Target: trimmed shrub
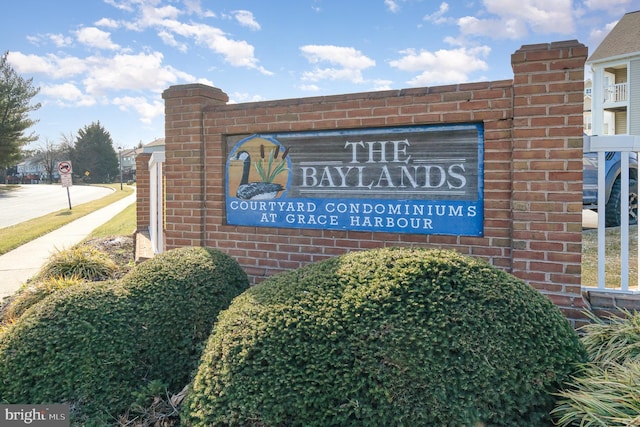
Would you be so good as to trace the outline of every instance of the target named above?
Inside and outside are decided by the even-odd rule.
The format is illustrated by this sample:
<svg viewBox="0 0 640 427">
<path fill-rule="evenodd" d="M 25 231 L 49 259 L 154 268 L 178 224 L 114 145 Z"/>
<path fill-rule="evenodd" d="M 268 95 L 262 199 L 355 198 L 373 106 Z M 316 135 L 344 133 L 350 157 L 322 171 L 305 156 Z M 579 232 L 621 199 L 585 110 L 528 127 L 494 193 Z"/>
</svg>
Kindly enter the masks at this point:
<svg viewBox="0 0 640 427">
<path fill-rule="evenodd" d="M 25 284 L 10 300 L 7 304 L 0 309 L 1 317 L 1 322 L 6 324 L 18 318 L 29 308 L 49 295 L 62 289 L 84 283 L 84 280 L 78 277 L 71 277 L 67 278 L 61 277 L 50 277 Z"/>
<path fill-rule="evenodd" d="M 74 286 L 54 293 L 24 313 L 22 317 L 0 337 L 0 401 L 11 403 L 70 403 L 74 422 L 90 425 L 109 425 L 132 404 L 149 383 L 162 383 L 179 391 L 188 380 L 197 363 L 202 348 L 219 311 L 248 286 L 247 276 L 235 261 L 220 252 L 202 248 L 184 248 L 166 252 L 136 267 L 119 282 Z"/>
<path fill-rule="evenodd" d="M 75 419 L 89 416 L 95 424 L 101 422 L 108 426 L 109 408 L 122 406 L 131 392 L 140 382 L 140 373 L 135 370 L 136 344 L 132 339 L 136 332 L 135 322 L 131 319 L 134 308 L 129 302 L 123 288 L 99 284 L 84 284 L 57 291 L 25 313 L 19 320 L 0 337 L 0 379 L 0 400 L 7 403 L 69 403 Z"/>
<path fill-rule="evenodd" d="M 338 425 L 384 426 L 550 426 L 549 411 L 553 408 L 555 391 L 585 357 L 577 335 L 562 314 L 547 298 L 516 278 L 485 263 L 450 251 L 391 248 L 352 253 L 309 265 L 298 270 L 275 275 L 240 295 L 218 319 L 183 407 L 182 420 L 185 425 L 319 426 Z"/>
<path fill-rule="evenodd" d="M 184 248 L 173 250 L 143 262 L 122 279 L 122 286 L 126 289 L 138 315 L 140 332 L 135 338 L 139 349 L 137 361 L 149 380 L 161 380 L 172 391 L 178 392 L 187 384 L 196 368 L 204 346 L 219 312 L 228 307 L 232 299 L 249 287 L 248 279 L 246 274 L 235 260 L 222 252 L 203 248 Z"/>
</svg>

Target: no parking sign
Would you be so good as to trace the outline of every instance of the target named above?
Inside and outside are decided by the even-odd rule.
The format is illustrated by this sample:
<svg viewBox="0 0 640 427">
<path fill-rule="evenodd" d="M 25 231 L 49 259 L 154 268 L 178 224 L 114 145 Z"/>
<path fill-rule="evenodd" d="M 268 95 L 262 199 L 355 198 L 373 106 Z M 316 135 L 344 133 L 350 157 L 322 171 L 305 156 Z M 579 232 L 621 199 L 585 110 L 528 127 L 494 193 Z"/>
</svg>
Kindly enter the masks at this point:
<svg viewBox="0 0 640 427">
<path fill-rule="evenodd" d="M 72 166 L 70 161 L 60 161 L 57 168 L 60 176 L 61 186 L 67 189 L 67 193 L 69 204 L 69 209 L 72 210 L 70 198 L 69 189 L 72 185 Z"/>
<path fill-rule="evenodd" d="M 58 163 L 58 171 L 62 177 L 62 175 L 67 175 L 72 173 L 72 166 L 70 161 L 62 161 Z"/>
</svg>

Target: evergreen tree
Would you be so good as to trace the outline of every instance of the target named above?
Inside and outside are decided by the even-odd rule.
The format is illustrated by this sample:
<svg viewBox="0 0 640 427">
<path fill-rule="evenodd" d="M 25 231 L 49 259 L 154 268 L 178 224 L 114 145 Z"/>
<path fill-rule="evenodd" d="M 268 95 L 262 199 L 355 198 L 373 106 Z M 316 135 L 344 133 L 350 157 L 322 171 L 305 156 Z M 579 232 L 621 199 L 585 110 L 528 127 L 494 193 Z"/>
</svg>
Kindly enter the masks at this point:
<svg viewBox="0 0 640 427">
<path fill-rule="evenodd" d="M 25 136 L 25 131 L 38 122 L 28 118 L 28 113 L 41 107 L 39 103 L 31 105 L 31 99 L 39 92 L 39 88 L 32 87 L 33 79 L 26 80 L 17 74 L 7 61 L 8 51 L 0 59 L 0 168 L 12 167 L 21 159 L 21 148 L 31 142 L 37 140 L 37 136 L 32 133 Z"/>
<path fill-rule="evenodd" d="M 119 175 L 118 158 L 113 146 L 113 142 L 110 135 L 98 121 L 79 130 L 74 148 L 72 152 L 72 162 L 74 175 L 78 175 L 87 182 L 98 183 L 106 183 L 111 182 Z"/>
</svg>

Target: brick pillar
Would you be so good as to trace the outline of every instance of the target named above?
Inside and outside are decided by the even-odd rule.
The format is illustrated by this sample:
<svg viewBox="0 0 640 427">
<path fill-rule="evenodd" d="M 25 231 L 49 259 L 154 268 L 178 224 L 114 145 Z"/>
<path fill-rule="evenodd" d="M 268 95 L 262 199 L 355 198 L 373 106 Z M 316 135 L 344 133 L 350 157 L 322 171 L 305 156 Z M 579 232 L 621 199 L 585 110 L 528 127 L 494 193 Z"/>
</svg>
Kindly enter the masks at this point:
<svg viewBox="0 0 640 427">
<path fill-rule="evenodd" d="M 581 293 L 582 191 L 582 156 L 584 66 L 587 56 L 587 47 L 574 40 L 563 42 L 524 46 L 511 56 L 514 73 L 514 108 L 512 170 L 512 201 L 513 229 L 512 236 L 513 274 L 523 279 L 547 296 L 573 321 L 584 318 L 581 312 L 585 305 Z"/>
<path fill-rule="evenodd" d="M 203 140 L 204 133 L 203 124 L 203 110 L 210 105 L 225 105 L 228 101 L 228 96 L 220 89 L 200 84 L 172 86 L 163 92 L 165 103 L 165 194 L 166 198 L 165 225 L 166 250 L 184 246 L 204 246 L 204 213 Z"/>
<path fill-rule="evenodd" d="M 150 180 L 148 163 L 151 157 L 151 153 L 141 153 L 136 156 L 136 216 L 137 214 L 136 223 L 137 231 L 144 232 L 148 231 L 150 224 Z"/>
</svg>

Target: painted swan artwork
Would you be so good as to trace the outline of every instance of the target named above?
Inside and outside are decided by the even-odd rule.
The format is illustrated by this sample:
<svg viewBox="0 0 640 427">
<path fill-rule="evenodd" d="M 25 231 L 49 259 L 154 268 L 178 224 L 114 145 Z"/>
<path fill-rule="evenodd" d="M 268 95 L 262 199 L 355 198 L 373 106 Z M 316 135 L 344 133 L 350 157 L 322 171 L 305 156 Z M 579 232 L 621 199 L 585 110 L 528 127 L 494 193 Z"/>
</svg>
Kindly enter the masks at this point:
<svg viewBox="0 0 640 427">
<path fill-rule="evenodd" d="M 282 185 L 270 182 L 249 182 L 248 183 L 251 165 L 251 159 L 250 154 L 246 151 L 239 151 L 229 160 L 240 160 L 243 162 L 242 177 L 236 192 L 236 197 L 247 200 L 263 200 L 275 198 L 279 192 L 285 189 Z"/>
</svg>

